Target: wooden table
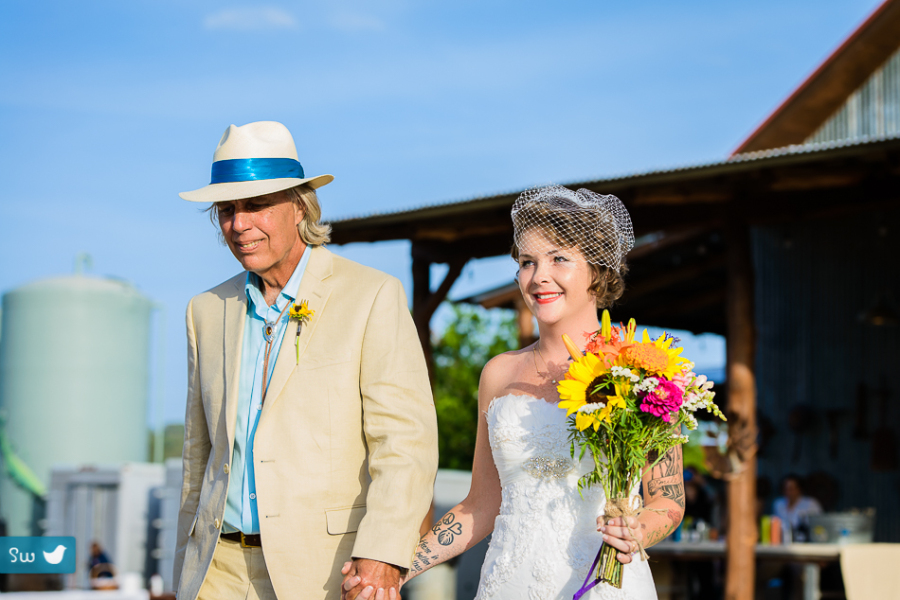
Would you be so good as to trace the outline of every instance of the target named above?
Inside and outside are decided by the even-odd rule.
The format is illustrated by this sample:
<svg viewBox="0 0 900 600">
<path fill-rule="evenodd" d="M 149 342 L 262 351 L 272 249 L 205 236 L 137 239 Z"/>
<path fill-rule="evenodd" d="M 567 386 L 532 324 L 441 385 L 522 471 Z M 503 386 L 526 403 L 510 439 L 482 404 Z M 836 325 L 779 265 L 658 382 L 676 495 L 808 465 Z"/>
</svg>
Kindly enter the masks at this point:
<svg viewBox="0 0 900 600">
<path fill-rule="evenodd" d="M 840 544 L 795 543 L 784 545 L 756 545 L 755 550 L 756 560 L 763 560 L 802 563 L 804 570 L 804 579 L 803 600 L 821 600 L 820 571 L 822 563 L 837 562 L 840 556 Z M 724 542 L 715 541 L 697 542 L 671 542 L 665 541 L 648 549 L 651 558 L 660 557 L 682 560 L 707 560 L 725 557 L 726 548 Z"/>
</svg>

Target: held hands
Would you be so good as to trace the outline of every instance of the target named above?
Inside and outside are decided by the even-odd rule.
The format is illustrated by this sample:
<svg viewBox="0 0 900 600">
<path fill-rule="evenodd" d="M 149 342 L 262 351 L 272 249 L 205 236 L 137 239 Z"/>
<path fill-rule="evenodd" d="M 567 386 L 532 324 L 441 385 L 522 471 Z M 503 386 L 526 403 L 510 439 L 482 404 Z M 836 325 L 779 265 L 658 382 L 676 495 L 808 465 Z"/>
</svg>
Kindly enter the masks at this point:
<svg viewBox="0 0 900 600">
<path fill-rule="evenodd" d="M 618 561 L 624 564 L 630 564 L 634 559 L 635 553 L 639 551 L 639 546 L 643 541 L 643 532 L 640 524 L 636 517 L 631 516 L 611 518 L 605 526 L 603 522 L 603 516 L 597 518 L 598 529 L 603 535 L 603 539 L 605 543 L 619 550 Z"/>
<path fill-rule="evenodd" d="M 355 559 L 351 562 L 346 562 L 341 570 L 344 577 L 341 589 L 341 600 L 400 600 L 399 590 L 402 584 L 401 570 L 393 565 L 369 559 Z"/>
</svg>

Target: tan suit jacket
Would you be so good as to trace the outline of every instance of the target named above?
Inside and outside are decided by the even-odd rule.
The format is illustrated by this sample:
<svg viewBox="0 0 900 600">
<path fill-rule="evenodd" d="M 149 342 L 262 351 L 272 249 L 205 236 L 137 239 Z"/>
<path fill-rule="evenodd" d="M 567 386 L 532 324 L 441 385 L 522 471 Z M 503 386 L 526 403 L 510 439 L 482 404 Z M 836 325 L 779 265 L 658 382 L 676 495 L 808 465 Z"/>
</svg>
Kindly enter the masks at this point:
<svg viewBox="0 0 900 600">
<path fill-rule="evenodd" d="M 340 598 L 341 565 L 351 557 L 369 558 L 408 568 L 418 537 L 418 528 L 430 505 L 437 464 L 436 416 L 423 354 L 399 280 L 337 256 L 322 247 L 310 247 L 312 253 L 296 297 L 307 300 L 315 314 L 301 332 L 299 365 L 296 360 L 295 325 L 289 325 L 279 352 L 253 445 L 258 510 L 264 558 L 278 598 Z M 178 525 L 175 576 L 179 600 L 195 599 L 211 564 L 225 509 L 238 401 L 238 376 L 247 303 L 244 272 L 215 288 L 193 298 L 187 308 L 189 378 L 183 455 L 184 479 Z"/>
</svg>

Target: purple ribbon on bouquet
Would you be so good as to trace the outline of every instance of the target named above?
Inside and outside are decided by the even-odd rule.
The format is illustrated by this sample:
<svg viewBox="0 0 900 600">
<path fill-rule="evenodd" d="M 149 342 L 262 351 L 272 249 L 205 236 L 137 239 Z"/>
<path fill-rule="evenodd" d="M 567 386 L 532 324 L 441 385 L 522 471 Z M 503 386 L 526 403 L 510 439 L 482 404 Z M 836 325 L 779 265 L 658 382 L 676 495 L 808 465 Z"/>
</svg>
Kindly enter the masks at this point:
<svg viewBox="0 0 900 600">
<path fill-rule="evenodd" d="M 596 577 L 592 582 L 588 583 L 591 577 L 598 565 L 605 542 L 602 542 L 597 554 L 581 588 L 575 593 L 573 600 L 579 600 L 591 589 L 603 581 L 601 577 Z"/>
</svg>

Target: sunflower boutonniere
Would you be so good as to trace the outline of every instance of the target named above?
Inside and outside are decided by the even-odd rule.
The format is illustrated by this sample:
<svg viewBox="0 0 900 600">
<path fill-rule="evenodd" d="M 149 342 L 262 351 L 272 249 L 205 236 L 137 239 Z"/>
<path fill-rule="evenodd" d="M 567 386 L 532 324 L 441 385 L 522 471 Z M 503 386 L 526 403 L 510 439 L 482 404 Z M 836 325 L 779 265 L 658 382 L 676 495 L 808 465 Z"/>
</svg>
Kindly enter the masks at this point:
<svg viewBox="0 0 900 600">
<path fill-rule="evenodd" d="M 299 364 L 299 340 L 303 324 L 310 321 L 311 317 L 315 316 L 315 311 L 309 309 L 308 302 L 307 300 L 300 300 L 300 302 L 292 305 L 290 309 L 290 320 L 297 320 L 297 326 L 295 338 L 296 358 L 297 364 Z"/>
</svg>

